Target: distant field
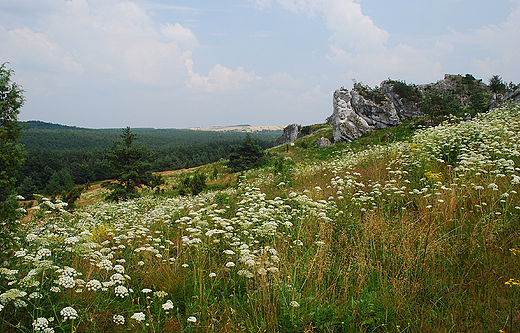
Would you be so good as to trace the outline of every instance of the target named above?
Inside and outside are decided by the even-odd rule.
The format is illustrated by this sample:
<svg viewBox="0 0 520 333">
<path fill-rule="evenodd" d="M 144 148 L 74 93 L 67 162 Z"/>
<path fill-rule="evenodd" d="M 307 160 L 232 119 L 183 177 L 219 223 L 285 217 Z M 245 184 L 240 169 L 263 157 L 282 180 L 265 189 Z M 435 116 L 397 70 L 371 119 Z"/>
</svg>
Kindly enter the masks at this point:
<svg viewBox="0 0 520 333">
<path fill-rule="evenodd" d="M 206 131 L 223 132 L 253 132 L 272 131 L 276 131 L 283 130 L 286 126 L 259 126 L 239 125 L 234 126 L 229 126 L 207 127 L 197 127 L 187 128 L 190 130 Z"/>
</svg>

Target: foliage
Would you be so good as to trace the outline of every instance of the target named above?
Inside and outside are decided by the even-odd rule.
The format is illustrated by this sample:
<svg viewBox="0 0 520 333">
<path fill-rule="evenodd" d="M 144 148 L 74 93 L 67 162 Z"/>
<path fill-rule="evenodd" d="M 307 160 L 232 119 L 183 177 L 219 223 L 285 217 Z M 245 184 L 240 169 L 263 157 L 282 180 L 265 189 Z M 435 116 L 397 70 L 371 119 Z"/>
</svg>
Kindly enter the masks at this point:
<svg viewBox="0 0 520 333">
<path fill-rule="evenodd" d="M 206 181 L 206 174 L 199 172 L 195 172 L 192 176 L 186 175 L 181 181 L 178 191 L 180 195 L 186 195 L 190 194 L 194 196 L 199 194 L 207 188 Z"/>
<path fill-rule="evenodd" d="M 0 66 L 0 252 L 4 252 L 6 244 L 10 238 L 10 233 L 14 230 L 17 213 L 18 203 L 16 199 L 15 183 L 18 170 L 23 162 L 23 152 L 22 147 L 18 143 L 21 133 L 22 127 L 18 122 L 18 115 L 25 100 L 21 87 L 10 80 L 15 71 L 6 68 L 6 62 Z"/>
<path fill-rule="evenodd" d="M 228 165 L 234 172 L 238 172 L 247 170 L 261 166 L 267 163 L 267 159 L 263 150 L 249 134 L 248 134 L 244 140 L 238 144 L 231 147 Z"/>
<path fill-rule="evenodd" d="M 30 199 L 34 192 L 50 195 L 59 193 L 63 190 L 70 190 L 70 178 L 73 184 L 82 184 L 109 179 L 112 175 L 103 167 L 106 163 L 105 156 L 109 146 L 119 138 L 120 130 L 107 129 L 87 129 L 37 122 L 27 122 L 20 140 L 25 144 L 26 158 L 24 165 L 20 168 L 17 185 L 19 193 Z M 182 130 L 132 129 L 132 132 L 139 135 L 139 143 L 144 145 L 155 153 L 144 157 L 150 165 L 151 171 L 160 171 L 190 168 L 214 162 L 227 157 L 231 146 L 236 144 L 240 139 L 245 137 L 245 133 L 222 133 Z M 254 133 L 253 137 L 258 139 L 257 143 L 264 149 L 272 146 L 278 132 Z"/>
<path fill-rule="evenodd" d="M 67 203 L 67 209 L 68 211 L 72 211 L 76 208 L 75 206 L 75 202 L 79 199 L 81 195 L 85 190 L 85 186 L 76 186 L 67 191 L 63 190 L 61 197 L 63 202 Z"/>
<path fill-rule="evenodd" d="M 113 201 L 126 200 L 140 196 L 136 190 L 144 186 L 152 187 L 152 174 L 149 170 L 149 164 L 144 161 L 146 156 L 150 152 L 144 147 L 133 144 L 137 138 L 136 134 L 132 133 L 130 127 L 126 127 L 121 135 L 122 142 L 114 142 L 112 149 L 108 152 L 107 157 L 109 162 L 108 167 L 116 181 L 112 183 L 104 183 L 105 187 L 109 188 L 112 192 L 107 196 L 107 200 Z M 157 185 L 157 178 L 153 182 Z"/>
<path fill-rule="evenodd" d="M 387 97 L 386 97 L 378 86 L 372 88 L 368 86 L 361 83 L 355 83 L 354 86 L 354 90 L 356 91 L 367 100 L 371 100 L 372 101 L 376 104 L 378 105 L 382 105 L 382 103 L 388 101 Z"/>
<path fill-rule="evenodd" d="M 412 84 L 413 85 L 409 85 L 405 82 L 407 81 L 391 80 L 386 81 L 393 86 L 393 91 L 400 97 L 408 101 L 415 103 L 419 103 L 422 97 L 420 92 L 416 85 Z"/>
<path fill-rule="evenodd" d="M 489 87 L 493 93 L 495 93 L 502 94 L 506 92 L 506 85 L 500 75 L 493 75 L 489 80 Z"/>
<path fill-rule="evenodd" d="M 419 106 L 422 112 L 430 117 L 430 120 L 433 125 L 434 120 L 444 119 L 443 118 L 448 115 L 454 115 L 459 117 L 462 116 L 462 109 L 460 105 L 456 102 L 452 94 L 447 91 L 438 89 L 430 89 L 425 91 L 423 99 L 419 102 Z"/>
</svg>

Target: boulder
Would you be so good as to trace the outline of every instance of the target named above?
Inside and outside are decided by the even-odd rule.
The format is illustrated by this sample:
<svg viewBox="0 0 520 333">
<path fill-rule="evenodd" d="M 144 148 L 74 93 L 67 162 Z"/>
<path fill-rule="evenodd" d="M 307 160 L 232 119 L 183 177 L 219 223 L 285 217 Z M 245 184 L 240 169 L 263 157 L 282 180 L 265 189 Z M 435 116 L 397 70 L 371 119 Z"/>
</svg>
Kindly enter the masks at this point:
<svg viewBox="0 0 520 333">
<path fill-rule="evenodd" d="M 318 148 L 327 147 L 331 145 L 331 142 L 327 138 L 321 137 L 317 140 L 317 144 Z"/>
</svg>

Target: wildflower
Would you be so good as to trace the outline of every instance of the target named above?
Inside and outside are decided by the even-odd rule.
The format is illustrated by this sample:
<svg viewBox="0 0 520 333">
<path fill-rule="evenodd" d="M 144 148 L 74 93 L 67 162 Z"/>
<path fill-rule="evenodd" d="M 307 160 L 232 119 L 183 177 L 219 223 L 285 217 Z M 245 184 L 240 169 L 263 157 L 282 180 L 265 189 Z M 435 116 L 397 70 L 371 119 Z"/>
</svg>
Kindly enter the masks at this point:
<svg viewBox="0 0 520 333">
<path fill-rule="evenodd" d="M 213 272 L 209 274 L 209 277 L 212 278 L 217 276 L 216 273 Z"/>
<path fill-rule="evenodd" d="M 123 284 L 125 280 L 125 278 L 122 274 L 118 273 L 114 273 L 110 278 L 110 280 L 114 282 L 119 284 Z"/>
<path fill-rule="evenodd" d="M 152 292 L 152 290 L 147 288 L 145 288 L 141 290 L 143 294 L 144 293 L 148 293 Z"/>
<path fill-rule="evenodd" d="M 76 236 L 71 236 L 73 237 L 69 237 L 64 240 L 64 244 L 70 244 L 72 245 L 80 241 L 80 239 Z"/>
<path fill-rule="evenodd" d="M 185 268 L 189 267 L 189 264 L 185 264 L 187 263 L 183 264 L 182 263 L 181 267 Z"/>
<path fill-rule="evenodd" d="M 224 250 L 223 252 L 228 255 L 233 255 L 236 253 L 234 251 L 230 250 Z"/>
<path fill-rule="evenodd" d="M 171 300 L 167 300 L 162 306 L 163 310 L 167 311 L 173 309 L 174 307 L 173 302 Z"/>
<path fill-rule="evenodd" d="M 13 301 L 15 307 L 20 308 L 28 306 L 26 305 L 28 304 L 24 301 L 20 299 L 15 299 L 14 302 Z"/>
<path fill-rule="evenodd" d="M 98 262 L 96 266 L 102 269 L 104 269 L 108 271 L 113 269 L 113 266 L 111 261 L 107 259 L 104 259 L 99 262 Z"/>
<path fill-rule="evenodd" d="M 187 322 L 197 323 L 195 322 L 197 322 L 197 318 L 193 316 L 191 316 L 187 318 Z"/>
<path fill-rule="evenodd" d="M 138 263 L 136 263 L 140 266 L 143 266 L 144 265 L 144 261 L 138 261 Z"/>
<path fill-rule="evenodd" d="M 168 295 L 169 294 L 163 291 L 156 291 L 155 293 L 154 291 L 154 296 L 159 297 L 157 298 L 162 298 Z"/>
<path fill-rule="evenodd" d="M 102 288 L 102 284 L 98 280 L 94 279 L 87 282 L 86 285 L 87 290 L 91 291 L 95 291 L 100 289 Z"/>
<path fill-rule="evenodd" d="M 140 322 L 145 320 L 146 317 L 144 313 L 142 312 L 136 312 L 138 313 L 134 313 L 131 317 L 132 319 L 136 319 L 135 320 Z"/>
<path fill-rule="evenodd" d="M 70 307 L 64 307 L 60 312 L 60 314 L 65 318 L 63 318 L 64 320 L 73 319 L 73 320 L 77 318 L 78 316 L 77 312 L 74 308 Z"/>
<path fill-rule="evenodd" d="M 34 329 L 34 331 L 45 331 L 48 327 L 49 323 L 47 319 L 42 317 L 40 317 L 35 320 L 34 320 L 32 325 Z"/>
<path fill-rule="evenodd" d="M 225 265 L 226 267 L 231 268 L 231 267 L 235 267 L 235 263 L 233 262 L 227 262 Z"/>
<path fill-rule="evenodd" d="M 125 323 L 125 319 L 124 316 L 120 315 L 114 315 L 113 318 L 114 323 L 116 323 L 118 325 L 123 325 Z"/>
<path fill-rule="evenodd" d="M 129 292 L 127 288 L 121 285 L 119 285 L 115 287 L 114 291 L 116 295 L 122 298 L 128 296 Z"/>
<path fill-rule="evenodd" d="M 14 255 L 16 257 L 25 257 L 27 253 L 27 250 L 22 248 L 23 249 L 19 249 L 21 250 L 15 252 Z"/>
<path fill-rule="evenodd" d="M 300 304 L 296 301 L 291 301 L 290 304 L 291 307 L 296 307 L 294 308 L 299 307 L 300 307 Z"/>
<path fill-rule="evenodd" d="M 50 250 L 46 248 L 41 248 L 43 249 L 38 250 L 37 254 L 37 258 L 41 259 L 43 257 L 48 257 L 52 255 L 51 251 Z"/>
<path fill-rule="evenodd" d="M 125 270 L 124 266 L 118 264 L 113 267 L 113 270 L 117 272 L 117 273 L 124 274 Z"/>
<path fill-rule="evenodd" d="M 65 288 L 74 288 L 75 284 L 74 278 L 70 276 L 66 275 L 62 275 L 59 279 L 57 283 Z"/>
</svg>

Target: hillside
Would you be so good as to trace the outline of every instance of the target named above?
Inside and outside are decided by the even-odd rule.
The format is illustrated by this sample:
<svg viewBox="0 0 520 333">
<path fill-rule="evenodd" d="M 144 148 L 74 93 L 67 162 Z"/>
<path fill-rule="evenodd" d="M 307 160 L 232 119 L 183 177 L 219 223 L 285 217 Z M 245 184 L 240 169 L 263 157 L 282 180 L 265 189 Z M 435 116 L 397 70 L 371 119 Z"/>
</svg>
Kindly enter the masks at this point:
<svg viewBox="0 0 520 333">
<path fill-rule="evenodd" d="M 34 194 L 55 195 L 69 189 L 76 184 L 86 184 L 107 179 L 111 176 L 106 167 L 106 153 L 113 143 L 120 140 L 122 129 L 88 129 L 33 121 L 24 123 L 25 127 L 20 140 L 26 151 L 25 162 L 18 174 L 18 193 L 29 198 Z M 150 152 L 145 159 L 151 170 L 157 172 L 198 166 L 217 161 L 228 156 L 229 148 L 245 137 L 247 133 L 226 133 L 206 131 L 167 129 L 135 128 L 131 131 L 139 136 L 136 144 L 146 146 Z M 250 134 L 264 148 L 270 148 L 282 131 L 265 131 Z"/>
<path fill-rule="evenodd" d="M 66 150 L 87 150 L 99 148 L 108 148 L 112 146 L 113 142 L 120 140 L 121 129 L 93 129 L 67 126 L 36 121 L 30 121 L 28 122 L 19 122 L 25 127 L 20 140 L 27 150 L 39 149 Z M 234 141 L 244 139 L 245 133 L 235 132 L 222 133 L 217 131 L 211 131 L 183 129 L 164 129 L 142 128 L 132 128 L 133 132 L 138 135 L 139 139 L 138 143 L 147 147 L 153 150 L 159 150 L 175 146 L 186 146 L 218 141 Z M 273 141 L 281 135 L 281 129 L 254 132 L 253 136 L 264 141 Z"/>
<path fill-rule="evenodd" d="M 100 190 L 84 193 L 82 200 L 93 202 L 70 214 L 60 202 L 43 201 L 32 212 L 32 219 L 22 226 L 14 244 L 16 253 L 0 267 L 2 314 L 0 330 L 10 332 L 17 325 L 29 332 L 37 323 L 58 331 L 95 332 L 420 332 L 514 332 L 520 330 L 518 306 L 520 267 L 517 254 L 520 243 L 520 149 L 520 106 L 507 105 L 476 116 L 473 120 L 445 122 L 435 127 L 422 127 L 419 119 L 393 128 L 367 133 L 356 143 L 341 143 L 318 149 L 313 144 L 318 137 L 332 135 L 331 125 L 320 125 L 311 135 L 298 139 L 293 147 L 286 145 L 270 149 L 271 164 L 239 174 L 232 174 L 222 161 L 193 170 L 168 174 L 161 192 L 143 192 L 142 198 L 115 204 L 104 202 Z M 197 172 L 207 175 L 209 189 L 196 196 L 176 196 L 174 190 L 184 177 Z"/>
</svg>

